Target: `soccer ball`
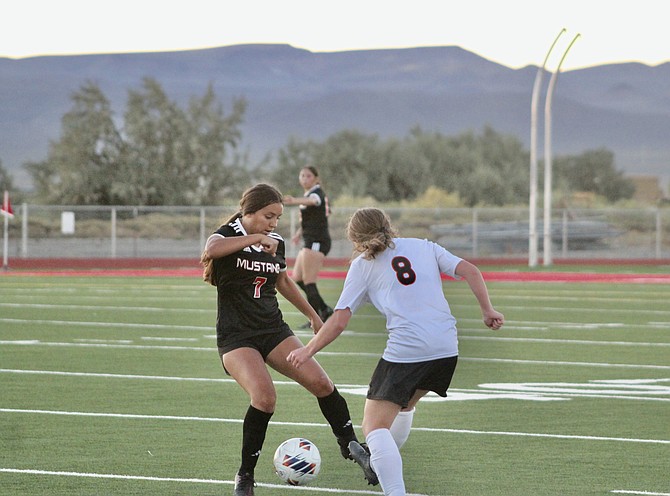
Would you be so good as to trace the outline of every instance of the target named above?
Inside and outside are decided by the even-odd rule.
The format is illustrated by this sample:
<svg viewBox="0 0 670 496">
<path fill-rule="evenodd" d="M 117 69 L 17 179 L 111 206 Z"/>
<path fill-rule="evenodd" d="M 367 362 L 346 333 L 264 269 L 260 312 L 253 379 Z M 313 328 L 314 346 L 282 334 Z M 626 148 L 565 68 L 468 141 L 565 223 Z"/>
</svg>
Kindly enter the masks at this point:
<svg viewBox="0 0 670 496">
<path fill-rule="evenodd" d="M 274 466 L 276 474 L 286 483 L 293 486 L 299 486 L 306 485 L 315 480 L 320 470 L 321 463 L 321 459 L 319 451 L 315 444 L 308 440 L 303 438 L 291 438 L 282 443 L 276 450 L 273 459 Z"/>
</svg>

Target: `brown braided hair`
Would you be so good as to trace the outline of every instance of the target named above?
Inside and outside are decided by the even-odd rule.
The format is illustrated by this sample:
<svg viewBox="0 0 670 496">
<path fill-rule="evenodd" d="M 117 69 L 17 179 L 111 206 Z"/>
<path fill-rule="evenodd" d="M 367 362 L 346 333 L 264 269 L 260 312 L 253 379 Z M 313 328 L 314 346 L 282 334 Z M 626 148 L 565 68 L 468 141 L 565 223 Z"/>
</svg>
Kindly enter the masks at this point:
<svg viewBox="0 0 670 496">
<path fill-rule="evenodd" d="M 397 237 L 397 233 L 391 224 L 390 219 L 386 213 L 377 208 L 368 207 L 359 209 L 353 214 L 348 223 L 346 230 L 348 239 L 354 244 L 354 249 L 356 253 L 362 253 L 364 258 L 369 260 L 373 259 L 387 248 L 394 248 L 393 238 Z"/>
</svg>

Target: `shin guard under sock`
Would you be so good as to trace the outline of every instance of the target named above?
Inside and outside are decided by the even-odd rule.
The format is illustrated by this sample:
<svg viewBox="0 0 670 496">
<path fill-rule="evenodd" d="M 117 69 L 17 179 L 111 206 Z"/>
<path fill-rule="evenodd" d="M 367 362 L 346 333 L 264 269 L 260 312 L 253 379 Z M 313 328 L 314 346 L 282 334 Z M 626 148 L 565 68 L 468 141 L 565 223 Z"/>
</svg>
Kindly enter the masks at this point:
<svg viewBox="0 0 670 496">
<path fill-rule="evenodd" d="M 259 458 L 265 438 L 269 422 L 273 414 L 261 411 L 250 405 L 245 416 L 243 423 L 242 452 L 242 460 L 239 473 L 247 473 L 253 476 L 255 467 Z"/>
<path fill-rule="evenodd" d="M 329 396 L 317 399 L 321 410 L 324 416 L 330 425 L 335 436 L 340 440 L 348 442 L 356 439 L 350 414 L 346 400 L 340 394 L 336 387 Z"/>
<path fill-rule="evenodd" d="M 405 496 L 406 492 L 403 476 L 403 465 L 401 456 L 397 446 L 389 430 L 381 428 L 374 430 L 367 435 L 366 441 L 371 454 L 370 460 L 372 467 L 377 475 L 384 494 L 388 496 Z"/>
</svg>

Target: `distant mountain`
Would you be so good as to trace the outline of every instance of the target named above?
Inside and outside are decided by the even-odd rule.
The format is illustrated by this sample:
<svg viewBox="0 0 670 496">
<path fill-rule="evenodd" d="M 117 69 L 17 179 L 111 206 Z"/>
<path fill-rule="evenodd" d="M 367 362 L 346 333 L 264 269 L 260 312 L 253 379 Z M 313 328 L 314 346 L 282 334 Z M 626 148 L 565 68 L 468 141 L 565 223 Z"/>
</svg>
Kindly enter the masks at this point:
<svg viewBox="0 0 670 496">
<path fill-rule="evenodd" d="M 73 106 L 70 97 L 86 80 L 98 83 L 120 117 L 125 109 L 128 89 L 139 89 L 144 76 L 156 79 L 171 98 L 184 103 L 193 95 L 201 96 L 210 82 L 224 105 L 229 105 L 234 97 L 243 96 L 249 103 L 243 130 L 243 144 L 256 160 L 284 145 L 289 137 L 321 139 L 346 128 L 385 137 L 406 135 L 413 126 L 450 135 L 491 125 L 498 132 L 515 135 L 528 146 L 530 131 L 530 102 L 537 66 L 513 70 L 455 46 L 325 53 L 315 53 L 285 45 L 239 45 L 202 50 L 150 53 L 39 57 L 23 59 L 0 58 L 0 160 L 24 188 L 28 181 L 20 167 L 25 161 L 45 159 L 49 141 L 59 139 L 61 117 Z M 605 146 L 616 154 L 617 167 L 628 173 L 670 177 L 670 62 L 653 67 L 635 63 L 624 63 L 563 72 L 558 78 L 552 105 L 553 152 L 557 154 L 578 153 Z M 542 144 L 544 98 L 541 102 L 539 137 Z"/>
</svg>

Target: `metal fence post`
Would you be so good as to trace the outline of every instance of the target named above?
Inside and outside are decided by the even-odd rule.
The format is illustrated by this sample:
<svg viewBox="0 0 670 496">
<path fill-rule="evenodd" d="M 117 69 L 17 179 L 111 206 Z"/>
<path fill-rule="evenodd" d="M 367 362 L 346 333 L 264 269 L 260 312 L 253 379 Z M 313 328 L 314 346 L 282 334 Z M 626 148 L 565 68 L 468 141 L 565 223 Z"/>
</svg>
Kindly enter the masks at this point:
<svg viewBox="0 0 670 496">
<path fill-rule="evenodd" d="M 655 251 L 656 259 L 660 259 L 662 250 L 662 226 L 661 209 L 657 207 L 656 210 L 656 236 Z"/>
<path fill-rule="evenodd" d="M 564 258 L 567 257 L 568 247 L 568 236 L 569 238 L 568 229 L 568 213 L 564 208 L 562 218 L 562 255 Z"/>
<path fill-rule="evenodd" d="M 205 208 L 201 206 L 200 211 L 200 252 L 202 253 L 204 250 L 206 241 L 205 226 Z"/>
<path fill-rule="evenodd" d="M 28 258 L 28 203 L 22 203 L 22 212 L 21 247 L 21 258 Z"/>
<path fill-rule="evenodd" d="M 112 206 L 111 213 L 111 258 L 116 258 L 117 250 L 116 228 L 117 214 L 116 208 Z"/>
<path fill-rule="evenodd" d="M 472 223 L 473 227 L 472 236 L 473 241 L 472 248 L 472 256 L 477 257 L 479 252 L 478 247 L 478 210 L 475 208 L 473 208 L 472 217 Z"/>
</svg>

